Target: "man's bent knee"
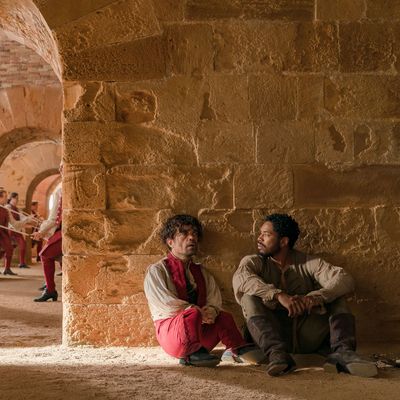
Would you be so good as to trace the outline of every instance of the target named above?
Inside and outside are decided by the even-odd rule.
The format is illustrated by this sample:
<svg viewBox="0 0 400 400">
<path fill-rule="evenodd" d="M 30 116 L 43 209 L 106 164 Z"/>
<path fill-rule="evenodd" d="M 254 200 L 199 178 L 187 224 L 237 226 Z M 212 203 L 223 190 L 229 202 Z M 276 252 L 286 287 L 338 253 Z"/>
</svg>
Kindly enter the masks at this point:
<svg viewBox="0 0 400 400">
<path fill-rule="evenodd" d="M 241 300 L 241 305 L 244 317 L 245 317 L 246 321 L 247 321 L 251 318 L 257 316 L 263 316 L 269 313 L 270 311 L 264 304 L 260 297 L 248 295 L 243 295 L 242 299 Z"/>
</svg>

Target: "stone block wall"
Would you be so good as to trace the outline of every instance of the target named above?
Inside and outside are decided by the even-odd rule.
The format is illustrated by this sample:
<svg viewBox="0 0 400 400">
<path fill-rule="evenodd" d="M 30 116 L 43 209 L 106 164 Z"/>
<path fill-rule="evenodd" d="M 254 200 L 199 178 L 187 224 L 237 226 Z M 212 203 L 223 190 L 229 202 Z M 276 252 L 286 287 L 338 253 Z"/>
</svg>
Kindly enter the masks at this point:
<svg viewBox="0 0 400 400">
<path fill-rule="evenodd" d="M 201 257 L 221 285 L 226 308 L 239 314 L 232 295 L 231 277 L 241 257 L 255 251 L 254 242 L 261 216 L 272 211 L 290 212 L 301 223 L 302 235 L 298 248 L 315 253 L 349 270 L 357 280 L 357 290 L 352 300 L 362 340 L 396 340 L 400 331 L 400 267 L 400 78 L 398 74 L 400 50 L 400 2 L 379 0 L 131 0 L 90 2 L 37 0 L 37 4 L 56 37 L 63 62 L 65 95 L 64 158 L 66 165 L 64 185 L 65 217 L 64 339 L 66 344 L 122 345 L 148 345 L 156 343 L 141 283 L 147 266 L 165 253 L 156 236 L 161 222 L 173 213 L 187 212 L 199 216 L 206 228 Z"/>
</svg>

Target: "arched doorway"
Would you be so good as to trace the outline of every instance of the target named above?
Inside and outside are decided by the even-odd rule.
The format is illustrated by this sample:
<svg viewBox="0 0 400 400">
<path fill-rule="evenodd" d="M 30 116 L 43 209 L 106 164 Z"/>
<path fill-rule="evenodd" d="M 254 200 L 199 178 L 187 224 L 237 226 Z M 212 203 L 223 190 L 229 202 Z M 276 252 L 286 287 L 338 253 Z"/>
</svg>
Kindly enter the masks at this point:
<svg viewBox="0 0 400 400">
<path fill-rule="evenodd" d="M 29 207 L 36 188 L 49 176 L 57 174 L 62 152 L 61 148 L 63 97 L 61 70 L 57 47 L 50 30 L 34 3 L 29 0 L 0 0 L 1 19 L 0 26 L 0 58 L 2 62 L 0 73 L 0 186 L 10 192 L 19 192 L 19 207 L 23 210 Z M 44 308 L 36 307 L 32 300 L 40 294 L 37 288 L 43 284 L 42 267 L 38 264 L 29 269 L 16 271 L 19 276 L 2 276 L 0 281 L 1 289 L 0 294 L 1 300 L 0 319 L 9 327 L 0 346 L 43 346 L 52 343 L 61 343 L 62 315 L 62 304 L 58 302 Z M 54 180 L 47 186 L 53 186 Z"/>
</svg>

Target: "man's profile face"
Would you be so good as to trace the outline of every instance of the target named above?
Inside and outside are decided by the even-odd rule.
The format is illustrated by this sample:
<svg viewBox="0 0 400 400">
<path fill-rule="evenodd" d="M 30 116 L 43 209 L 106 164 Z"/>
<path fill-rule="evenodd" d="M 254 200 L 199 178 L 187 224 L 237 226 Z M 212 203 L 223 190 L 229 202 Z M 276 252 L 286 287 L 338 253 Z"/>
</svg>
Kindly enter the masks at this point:
<svg viewBox="0 0 400 400">
<path fill-rule="evenodd" d="M 272 222 L 267 221 L 262 225 L 260 229 L 260 233 L 257 239 L 257 246 L 259 253 L 264 256 L 273 256 L 277 254 L 281 250 L 280 241 L 280 236 L 274 230 Z"/>
<path fill-rule="evenodd" d="M 167 239 L 167 244 L 170 248 L 172 253 L 179 258 L 186 259 L 196 254 L 198 250 L 198 234 L 196 230 L 190 225 L 183 225 L 174 235 L 173 239 Z"/>
</svg>

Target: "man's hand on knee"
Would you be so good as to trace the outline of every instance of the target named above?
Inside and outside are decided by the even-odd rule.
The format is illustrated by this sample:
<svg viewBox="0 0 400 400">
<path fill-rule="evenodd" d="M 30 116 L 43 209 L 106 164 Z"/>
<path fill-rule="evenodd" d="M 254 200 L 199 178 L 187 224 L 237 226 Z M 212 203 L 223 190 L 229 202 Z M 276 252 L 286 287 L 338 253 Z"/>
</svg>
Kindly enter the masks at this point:
<svg viewBox="0 0 400 400">
<path fill-rule="evenodd" d="M 313 308 L 321 306 L 323 303 L 323 301 L 321 297 L 319 296 L 301 296 L 302 300 L 302 301 L 309 315 L 310 314 Z"/>
<path fill-rule="evenodd" d="M 302 296 L 291 296 L 283 292 L 282 292 L 275 294 L 275 299 L 284 307 L 288 310 L 288 316 L 293 318 L 301 315 L 305 313 L 307 309 L 305 304 L 304 304 Z"/>
</svg>

